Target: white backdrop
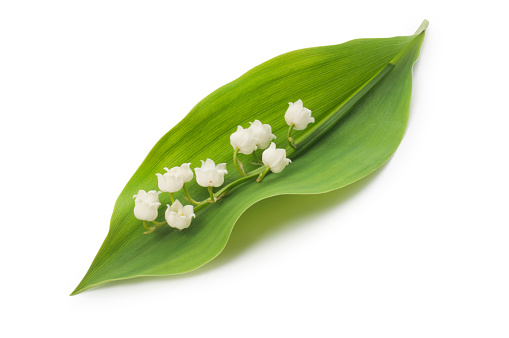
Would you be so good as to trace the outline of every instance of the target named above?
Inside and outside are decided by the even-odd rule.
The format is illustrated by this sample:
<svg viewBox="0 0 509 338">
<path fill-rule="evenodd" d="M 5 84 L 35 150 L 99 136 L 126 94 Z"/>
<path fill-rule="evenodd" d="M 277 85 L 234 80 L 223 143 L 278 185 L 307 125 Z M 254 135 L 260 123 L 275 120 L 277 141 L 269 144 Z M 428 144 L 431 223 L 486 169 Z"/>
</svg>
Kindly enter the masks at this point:
<svg viewBox="0 0 509 338">
<path fill-rule="evenodd" d="M 276 337 L 507 337 L 509 333 L 509 258 L 508 175 L 507 40 L 506 12 L 501 1 L 280 1 L 88 1 L 2 1 L 0 7 L 0 167 L 2 231 L 0 246 L 2 271 L 0 335 L 4 337 Z M 67 296 L 82 278 L 107 233 L 111 213 L 118 194 L 154 144 L 203 97 L 267 59 L 294 49 L 341 43 L 354 38 L 411 35 L 425 18 L 431 21 L 415 72 L 410 123 L 402 144 L 390 162 L 373 175 L 345 189 L 320 196 L 277 197 L 256 204 L 240 220 L 226 249 L 216 260 L 194 272 L 179 276 L 141 279 L 111 283 L 73 297 Z M 278 209 L 278 217 L 268 217 L 264 211 Z"/>
</svg>

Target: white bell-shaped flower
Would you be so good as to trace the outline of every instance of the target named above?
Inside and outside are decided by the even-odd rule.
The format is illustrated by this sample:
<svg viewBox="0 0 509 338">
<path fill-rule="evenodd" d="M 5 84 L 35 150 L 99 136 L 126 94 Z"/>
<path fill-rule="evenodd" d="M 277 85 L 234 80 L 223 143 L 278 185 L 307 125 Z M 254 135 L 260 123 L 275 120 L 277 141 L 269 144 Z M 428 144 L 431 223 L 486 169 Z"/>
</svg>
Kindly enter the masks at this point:
<svg viewBox="0 0 509 338">
<path fill-rule="evenodd" d="M 307 109 L 308 108 L 303 107 L 303 103 L 300 99 L 294 103 L 289 102 L 289 107 L 285 114 L 285 119 L 288 125 L 294 124 L 294 130 L 302 130 L 306 128 L 309 123 L 313 123 L 315 120 L 311 115 L 311 110 Z"/>
<path fill-rule="evenodd" d="M 163 192 L 168 192 L 173 193 L 179 191 L 183 186 L 184 182 L 181 173 L 181 167 L 175 167 L 171 169 L 163 168 L 168 172 L 164 174 L 157 173 L 156 175 L 158 179 L 158 185 L 159 189 Z"/>
<path fill-rule="evenodd" d="M 257 149 L 257 144 L 259 140 L 253 136 L 252 130 L 248 128 L 249 129 L 244 129 L 240 126 L 238 126 L 237 131 L 233 133 L 230 137 L 230 141 L 233 148 L 236 149 L 238 148 L 240 153 L 248 155 Z"/>
<path fill-rule="evenodd" d="M 184 163 L 179 167 L 180 169 L 180 174 L 182 178 L 184 183 L 186 183 L 190 182 L 193 178 L 193 172 L 190 167 L 190 164 L 192 163 Z"/>
<path fill-rule="evenodd" d="M 286 157 L 286 149 L 276 149 L 276 146 L 274 142 L 272 142 L 269 148 L 264 151 L 262 155 L 262 162 L 274 173 L 279 173 L 292 161 Z"/>
<path fill-rule="evenodd" d="M 271 125 L 267 124 L 263 124 L 258 120 L 253 121 L 255 122 L 250 122 L 251 124 L 248 130 L 250 130 L 254 139 L 258 139 L 257 140 L 256 146 L 261 149 L 265 149 L 269 146 L 271 141 L 277 137 L 272 133 Z"/>
<path fill-rule="evenodd" d="M 160 205 L 158 198 L 158 194 L 161 193 L 156 191 L 151 191 L 147 192 L 143 190 L 139 190 L 138 194 L 133 196 L 135 200 L 134 214 L 137 219 L 145 221 L 154 221 L 157 217 L 158 213 L 157 210 Z"/>
<path fill-rule="evenodd" d="M 193 211 L 193 206 L 189 205 L 184 206 L 180 203 L 178 199 L 171 205 L 167 205 L 167 209 L 165 213 L 165 217 L 166 221 L 170 227 L 176 228 L 182 230 L 189 227 L 191 223 L 192 219 L 195 215 Z"/>
<path fill-rule="evenodd" d="M 201 168 L 195 168 L 196 178 L 198 184 L 203 187 L 217 187 L 221 186 L 224 182 L 224 175 L 228 173 L 226 169 L 226 163 L 221 163 L 216 166 L 213 160 L 207 159 L 205 162 L 201 160 L 202 164 Z"/>
</svg>

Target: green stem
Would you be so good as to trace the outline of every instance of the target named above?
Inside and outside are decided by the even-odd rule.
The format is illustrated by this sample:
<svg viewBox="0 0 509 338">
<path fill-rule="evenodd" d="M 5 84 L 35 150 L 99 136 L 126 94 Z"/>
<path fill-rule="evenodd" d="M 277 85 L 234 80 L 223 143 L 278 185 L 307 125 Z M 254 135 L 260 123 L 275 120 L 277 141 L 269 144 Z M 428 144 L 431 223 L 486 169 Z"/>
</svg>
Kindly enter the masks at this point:
<svg viewBox="0 0 509 338">
<path fill-rule="evenodd" d="M 267 167 L 266 168 L 263 172 L 259 174 L 259 176 L 256 180 L 257 182 L 261 182 L 270 169 L 271 168 Z"/>
<path fill-rule="evenodd" d="M 149 234 L 153 232 L 162 226 L 167 224 L 167 222 L 166 221 L 162 222 L 152 221 L 152 222 L 154 225 L 150 227 L 147 226 L 146 221 L 143 221 L 143 225 L 144 227 L 147 231 L 142 234 Z"/>
<path fill-rule="evenodd" d="M 239 148 L 235 148 L 233 156 L 233 160 L 235 167 L 239 173 L 243 176 L 246 176 L 246 174 L 243 169 L 243 168 L 240 167 L 239 162 L 240 162 L 237 158 L 237 153 L 238 155 Z"/>
<path fill-rule="evenodd" d="M 203 201 L 197 205 L 197 206 L 193 208 L 193 211 L 196 212 L 202 209 L 207 206 L 211 203 L 210 200 L 211 199 L 206 199 L 208 200 Z"/>
<path fill-rule="evenodd" d="M 175 198 L 174 193 L 170 193 L 170 196 L 172 204 L 175 202 Z"/>
<path fill-rule="evenodd" d="M 150 227 L 148 227 L 147 222 L 148 221 L 143 221 L 143 226 L 146 230 L 150 230 Z"/>
<path fill-rule="evenodd" d="M 149 234 L 155 231 L 156 229 L 157 231 L 157 227 L 154 226 L 152 227 L 142 234 Z"/>
<path fill-rule="evenodd" d="M 260 167 L 246 174 L 246 177 L 239 178 L 239 179 L 225 186 L 217 192 L 214 194 L 217 198 L 222 197 L 233 188 L 257 176 L 261 172 L 266 168 L 264 167 Z M 211 199 L 206 199 L 198 204 L 192 211 L 196 212 L 211 204 Z"/>
<path fill-rule="evenodd" d="M 293 123 L 291 123 L 288 131 L 287 138 L 289 143 L 292 148 L 297 149 L 297 147 L 294 140 L 291 136 L 291 134 L 295 126 Z"/>
<path fill-rule="evenodd" d="M 210 196 L 210 202 L 213 203 L 215 202 L 215 198 L 213 190 L 213 187 L 209 186 L 208 189 Z"/>
<path fill-rule="evenodd" d="M 152 221 L 152 222 L 156 227 L 160 227 L 167 224 L 167 223 L 166 221 L 162 222 Z"/>
<path fill-rule="evenodd" d="M 227 185 L 220 190 L 215 194 L 218 196 L 222 196 L 222 195 L 236 186 L 241 184 L 247 181 L 252 178 L 256 177 L 265 167 L 264 166 L 249 172 L 246 176 L 246 177 L 241 178 Z"/>
<path fill-rule="evenodd" d="M 184 182 L 183 189 L 185 194 L 189 202 L 190 202 L 195 205 L 199 205 L 200 203 L 195 200 L 191 197 L 185 184 Z"/>
</svg>

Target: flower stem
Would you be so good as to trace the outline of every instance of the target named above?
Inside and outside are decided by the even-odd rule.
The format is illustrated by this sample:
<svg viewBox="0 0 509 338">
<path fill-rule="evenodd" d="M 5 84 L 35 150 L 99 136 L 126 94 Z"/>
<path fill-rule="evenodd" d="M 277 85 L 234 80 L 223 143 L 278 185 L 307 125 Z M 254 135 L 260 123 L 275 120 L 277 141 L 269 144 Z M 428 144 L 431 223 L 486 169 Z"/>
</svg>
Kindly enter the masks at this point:
<svg viewBox="0 0 509 338">
<path fill-rule="evenodd" d="M 213 195 L 215 196 L 214 200 L 224 197 L 230 190 L 236 186 L 241 184 L 253 178 L 261 173 L 265 167 L 260 167 L 246 174 L 246 177 L 239 178 L 239 179 L 225 186 Z M 211 204 L 212 203 L 210 198 L 209 198 L 199 203 L 194 209 L 194 212 L 196 212 Z M 212 190 L 212 187 L 209 187 L 209 191 Z"/>
<path fill-rule="evenodd" d="M 195 205 L 199 205 L 200 203 L 195 200 L 191 197 L 185 184 L 184 182 L 183 189 L 188 201 Z"/>
<path fill-rule="evenodd" d="M 162 222 L 152 221 L 152 222 L 156 227 L 160 227 L 167 224 L 167 223 L 166 221 Z"/>
<path fill-rule="evenodd" d="M 153 222 L 152 220 L 153 226 L 147 226 L 147 222 L 145 221 L 143 221 L 143 225 L 144 227 L 147 231 L 142 234 L 149 234 L 153 232 L 162 226 L 167 224 L 167 222 L 166 221 L 162 222 L 158 222 L 154 220 Z"/>
<path fill-rule="evenodd" d="M 235 148 L 233 156 L 233 160 L 235 167 L 239 173 L 243 176 L 246 176 L 246 174 L 244 171 L 242 163 L 238 160 L 237 155 L 239 148 Z"/>
<path fill-rule="evenodd" d="M 147 222 L 148 221 L 143 221 L 143 226 L 146 230 L 150 230 L 150 227 L 148 227 Z"/>
<path fill-rule="evenodd" d="M 246 173 L 246 177 L 243 177 L 233 182 L 232 182 L 224 187 L 215 194 L 218 196 L 223 196 L 229 191 L 236 186 L 241 184 L 256 176 L 262 171 L 261 169 L 265 167 L 261 167 L 252 171 L 247 174 Z"/>
<path fill-rule="evenodd" d="M 211 199 L 206 199 L 208 200 L 205 200 L 200 203 L 195 207 L 194 207 L 193 211 L 196 212 L 203 208 L 207 206 L 211 203 L 210 200 Z"/>
<path fill-rule="evenodd" d="M 259 174 L 259 176 L 256 180 L 257 182 L 261 182 L 270 169 L 271 168 L 267 167 L 266 168 L 263 172 Z"/>
<path fill-rule="evenodd" d="M 145 232 L 142 234 L 149 234 L 155 231 L 156 229 L 157 231 L 157 227 L 154 226 L 150 228 Z"/>
<path fill-rule="evenodd" d="M 172 204 L 176 201 L 175 200 L 174 193 L 170 193 L 170 196 Z"/>
<path fill-rule="evenodd" d="M 210 202 L 213 203 L 215 202 L 215 198 L 213 190 L 213 187 L 209 186 L 208 189 L 210 196 Z"/>
<path fill-rule="evenodd" d="M 293 123 L 291 123 L 289 128 L 287 137 L 290 145 L 292 148 L 297 149 L 297 147 L 294 140 L 291 136 L 291 134 L 295 126 Z"/>
</svg>

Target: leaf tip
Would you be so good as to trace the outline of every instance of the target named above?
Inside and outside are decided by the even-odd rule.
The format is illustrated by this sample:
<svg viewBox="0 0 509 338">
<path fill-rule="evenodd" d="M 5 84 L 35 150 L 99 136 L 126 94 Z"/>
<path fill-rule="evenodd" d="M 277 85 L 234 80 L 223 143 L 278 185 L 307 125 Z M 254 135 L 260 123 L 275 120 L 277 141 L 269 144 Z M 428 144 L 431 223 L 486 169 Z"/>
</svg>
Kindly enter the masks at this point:
<svg viewBox="0 0 509 338">
<path fill-rule="evenodd" d="M 78 294 L 82 292 L 83 291 L 81 287 L 80 289 L 79 285 L 75 290 L 70 293 L 69 296 L 73 296 Z"/>
<path fill-rule="evenodd" d="M 84 284 L 83 281 L 68 295 L 70 296 L 74 296 L 93 287 L 93 285 Z"/>
<path fill-rule="evenodd" d="M 417 35 L 425 31 L 427 28 L 429 24 L 429 21 L 425 19 L 423 21 L 415 33 L 415 35 Z"/>
</svg>

